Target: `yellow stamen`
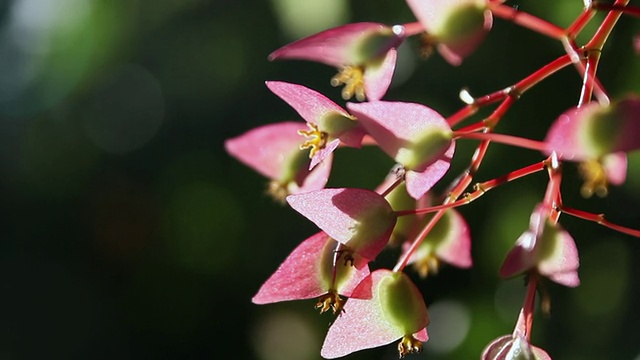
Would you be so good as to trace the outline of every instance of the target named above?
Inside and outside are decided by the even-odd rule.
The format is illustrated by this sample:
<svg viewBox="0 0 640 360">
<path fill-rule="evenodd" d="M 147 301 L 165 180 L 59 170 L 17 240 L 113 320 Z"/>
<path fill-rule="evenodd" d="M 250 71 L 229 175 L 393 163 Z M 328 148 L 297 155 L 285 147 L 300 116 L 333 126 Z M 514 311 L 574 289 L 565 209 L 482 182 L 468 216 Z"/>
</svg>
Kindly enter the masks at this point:
<svg viewBox="0 0 640 360">
<path fill-rule="evenodd" d="M 594 193 L 600 197 L 605 197 L 608 192 L 608 182 L 605 169 L 599 160 L 589 160 L 581 163 L 580 162 L 579 169 L 580 174 L 584 180 L 584 182 L 581 188 L 581 195 L 586 198 L 591 197 Z"/>
<path fill-rule="evenodd" d="M 282 204 L 286 204 L 286 198 L 290 193 L 286 185 L 274 180 L 274 181 L 269 182 L 267 190 L 267 194 L 277 201 Z"/>
<path fill-rule="evenodd" d="M 434 50 L 435 46 L 437 42 L 435 38 L 426 32 L 421 35 L 419 39 L 420 49 L 420 57 L 424 59 L 428 59 L 430 57 Z"/>
<path fill-rule="evenodd" d="M 334 314 L 340 313 L 343 309 L 345 301 L 339 296 L 335 290 L 329 290 L 328 293 L 321 296 L 315 306 L 316 309 L 320 309 L 321 314 L 331 309 Z"/>
<path fill-rule="evenodd" d="M 430 255 L 421 259 L 413 265 L 416 270 L 421 278 L 426 278 L 430 273 L 437 274 L 440 267 L 440 260 L 434 256 Z"/>
<path fill-rule="evenodd" d="M 411 335 L 405 335 L 402 339 L 398 346 L 398 350 L 400 358 L 405 358 L 403 357 L 409 354 L 417 354 L 421 352 L 423 347 L 422 342 L 418 340 Z"/>
<path fill-rule="evenodd" d="M 365 93 L 363 77 L 364 73 L 364 68 L 360 66 L 344 66 L 331 80 L 331 85 L 335 87 L 345 84 L 341 94 L 344 100 L 348 100 L 355 95 L 356 99 L 360 101 L 365 101 Z"/>
<path fill-rule="evenodd" d="M 325 147 L 328 138 L 328 134 L 319 130 L 318 126 L 312 123 L 306 123 L 311 130 L 298 130 L 298 134 L 306 137 L 307 139 L 304 143 L 300 145 L 300 150 L 311 149 L 308 157 L 312 158 L 317 152 Z"/>
</svg>

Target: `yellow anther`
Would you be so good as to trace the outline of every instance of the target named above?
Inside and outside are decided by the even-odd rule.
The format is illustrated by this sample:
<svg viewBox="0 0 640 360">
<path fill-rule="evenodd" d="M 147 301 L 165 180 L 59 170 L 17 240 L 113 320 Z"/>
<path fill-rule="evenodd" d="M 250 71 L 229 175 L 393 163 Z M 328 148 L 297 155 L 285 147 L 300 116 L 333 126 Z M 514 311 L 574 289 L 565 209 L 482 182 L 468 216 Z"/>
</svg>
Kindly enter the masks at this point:
<svg viewBox="0 0 640 360">
<path fill-rule="evenodd" d="M 436 274 L 440 267 L 440 260 L 436 257 L 432 255 L 429 255 L 414 263 L 414 268 L 418 273 L 420 277 L 425 278 L 431 273 Z"/>
<path fill-rule="evenodd" d="M 422 342 L 416 339 L 411 335 L 406 335 L 408 336 L 404 336 L 398 346 L 399 357 L 402 358 L 409 354 L 416 354 L 421 352 L 423 347 Z"/>
<path fill-rule="evenodd" d="M 274 181 L 269 182 L 267 190 L 267 194 L 277 201 L 282 204 L 286 204 L 286 198 L 290 193 L 286 185 L 274 180 Z"/>
<path fill-rule="evenodd" d="M 581 188 L 581 195 L 586 198 L 590 197 L 595 193 L 597 196 L 602 197 L 606 196 L 608 192 L 608 184 L 607 175 L 602 163 L 598 160 L 589 160 L 579 164 L 579 171 L 584 181 L 584 182 Z"/>
<path fill-rule="evenodd" d="M 318 126 L 312 123 L 307 123 L 310 130 L 298 130 L 298 134 L 306 137 L 306 141 L 300 145 L 300 150 L 311 149 L 308 157 L 312 158 L 317 152 L 325 147 L 328 138 L 328 134 L 319 130 Z"/>
<path fill-rule="evenodd" d="M 434 51 L 437 41 L 433 36 L 425 32 L 419 37 L 419 54 L 422 59 L 427 59 L 431 56 Z"/>
<path fill-rule="evenodd" d="M 360 101 L 365 101 L 365 93 L 363 75 L 364 77 L 364 68 L 360 66 L 346 66 L 340 70 L 338 74 L 331 79 L 331 85 L 335 87 L 342 85 L 344 85 L 342 92 L 342 98 L 347 101 L 355 95 L 356 99 Z"/>
<path fill-rule="evenodd" d="M 316 309 L 320 309 L 321 314 L 331 309 L 334 314 L 340 313 L 343 309 L 345 301 L 337 294 L 335 290 L 329 290 L 328 293 L 321 296 L 315 306 Z"/>
</svg>

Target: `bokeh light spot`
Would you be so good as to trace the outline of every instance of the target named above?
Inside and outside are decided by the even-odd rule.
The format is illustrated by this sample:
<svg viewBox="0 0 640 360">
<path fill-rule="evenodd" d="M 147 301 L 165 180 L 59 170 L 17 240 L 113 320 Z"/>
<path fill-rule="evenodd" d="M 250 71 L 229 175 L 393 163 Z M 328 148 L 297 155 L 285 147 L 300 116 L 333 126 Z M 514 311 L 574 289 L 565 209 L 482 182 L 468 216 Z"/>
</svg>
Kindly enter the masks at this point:
<svg viewBox="0 0 640 360">
<path fill-rule="evenodd" d="M 162 92 L 159 84 L 155 77 L 142 67 L 138 65 L 129 64 L 122 67 L 109 77 L 105 83 L 94 94 L 84 114 L 84 124 L 87 135 L 96 146 L 108 152 L 122 154 L 126 153 L 141 147 L 153 137 L 161 125 L 164 114 L 164 101 Z"/>
<path fill-rule="evenodd" d="M 313 328 L 313 324 L 308 321 L 304 318 L 292 312 L 284 311 L 278 311 L 264 316 L 259 319 L 252 332 L 253 345 L 258 355 L 261 360 L 295 360 L 316 359 L 319 347 L 318 337 Z"/>
<path fill-rule="evenodd" d="M 444 300 L 435 303 L 429 306 L 429 313 L 431 321 L 428 330 L 430 339 L 429 340 L 428 347 L 431 351 L 439 353 L 446 353 L 450 352 L 459 346 L 466 338 L 471 325 L 471 315 L 467 306 L 457 301 L 451 300 Z"/>
</svg>

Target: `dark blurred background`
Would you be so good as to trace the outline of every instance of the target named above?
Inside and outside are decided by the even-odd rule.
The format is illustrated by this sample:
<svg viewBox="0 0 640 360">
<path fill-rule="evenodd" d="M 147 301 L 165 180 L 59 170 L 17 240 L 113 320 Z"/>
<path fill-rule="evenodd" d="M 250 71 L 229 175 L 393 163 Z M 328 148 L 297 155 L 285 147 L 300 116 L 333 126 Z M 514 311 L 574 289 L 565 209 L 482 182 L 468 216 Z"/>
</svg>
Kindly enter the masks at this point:
<svg viewBox="0 0 640 360">
<path fill-rule="evenodd" d="M 295 360 L 320 359 L 319 350 L 331 317 L 316 314 L 313 300 L 258 306 L 249 301 L 261 284 L 296 245 L 316 231 L 310 222 L 265 196 L 266 180 L 224 153 L 223 141 L 259 125 L 298 118 L 296 113 L 263 86 L 266 79 L 306 84 L 344 105 L 329 81 L 335 70 L 323 65 L 296 61 L 269 63 L 266 55 L 282 45 L 321 30 L 349 22 L 374 21 L 390 24 L 415 21 L 405 3 L 348 0 L 0 0 L 0 174 L 2 221 L 0 260 L 0 359 L 223 359 Z M 547 176 L 539 174 L 504 185 L 462 209 L 472 229 L 475 266 L 470 271 L 444 267 L 439 276 L 418 282 L 431 311 L 430 340 L 416 359 L 475 359 L 489 340 L 511 332 L 524 295 L 523 279 L 501 281 L 496 277 L 501 260 L 528 223 L 529 213 L 543 195 Z M 581 255 L 581 287 L 570 289 L 547 283 L 552 303 L 551 317 L 536 316 L 532 341 L 558 359 L 640 359 L 637 333 L 639 296 L 640 240 L 564 215 L 560 222 L 574 235 Z M 457 93 L 465 86 L 476 96 L 507 87 L 563 53 L 561 44 L 497 18 L 494 28 L 481 48 L 456 69 L 437 56 L 419 60 L 417 42 L 409 41 L 401 47 L 397 73 L 386 99 L 422 102 L 449 116 L 462 106 Z M 523 95 L 496 130 L 541 140 L 550 122 L 579 99 L 580 77 L 569 67 Z M 605 214 L 614 222 L 640 229 L 640 155 L 630 154 L 628 183 L 610 190 L 608 198 L 581 199 L 575 165 L 565 165 L 564 196 L 566 205 Z M 640 89 L 640 60 L 630 45 L 640 28 L 638 19 L 623 17 L 606 46 L 598 75 L 613 98 Z M 339 149 L 329 186 L 375 187 L 392 163 L 377 149 Z M 541 154 L 493 144 L 477 179 L 484 181 L 542 159 Z M 581 11 L 581 0 L 522 1 L 508 3 L 564 27 Z M 476 141 L 459 142 L 457 159 L 448 176 L 449 181 L 467 165 Z M 354 353 L 351 359 L 396 359 L 395 345 Z M 393 264 L 395 253 L 384 254 L 373 267 Z M 581 41 L 594 31 L 590 25 Z"/>
</svg>

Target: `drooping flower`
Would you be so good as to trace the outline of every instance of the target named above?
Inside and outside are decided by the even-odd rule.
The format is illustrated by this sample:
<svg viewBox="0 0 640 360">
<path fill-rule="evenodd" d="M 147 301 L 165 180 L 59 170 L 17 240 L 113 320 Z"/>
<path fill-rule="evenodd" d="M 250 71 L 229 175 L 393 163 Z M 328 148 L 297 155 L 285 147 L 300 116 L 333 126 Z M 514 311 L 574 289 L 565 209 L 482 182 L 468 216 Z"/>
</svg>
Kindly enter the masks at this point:
<svg viewBox="0 0 640 360">
<path fill-rule="evenodd" d="M 501 276 L 507 278 L 533 270 L 555 282 L 570 287 L 577 287 L 580 282 L 577 271 L 579 264 L 579 257 L 575 242 L 569 233 L 556 223 L 552 223 L 548 218 L 548 209 L 539 204 L 531 215 L 529 229 L 518 238 L 515 245 L 507 255 L 499 272 Z"/>
<path fill-rule="evenodd" d="M 339 244 L 324 232 L 319 232 L 302 242 L 284 261 L 275 272 L 261 287 L 252 300 L 255 304 L 264 304 L 284 301 L 319 298 L 316 307 L 320 309 L 321 313 L 326 311 L 330 308 L 336 313 L 340 312 L 344 301 L 339 295 L 350 297 L 357 285 L 361 283 L 369 274 L 368 265 L 358 269 L 351 265 L 344 259 L 339 249 Z M 359 296 L 371 297 L 361 291 Z"/>
<path fill-rule="evenodd" d="M 594 193 L 602 196 L 606 195 L 608 184 L 620 185 L 625 181 L 627 164 L 626 153 L 640 149 L 640 97 L 631 96 L 621 101 L 605 105 L 594 102 L 578 107 L 572 108 L 561 115 L 551 126 L 544 141 L 547 147 L 546 153 L 556 152 L 560 158 L 564 160 L 580 162 L 580 171 L 585 181 L 584 185 L 581 190 L 582 194 L 587 197 Z"/>
<path fill-rule="evenodd" d="M 370 274 L 371 282 L 364 282 L 355 289 L 353 294 L 357 295 L 360 290 L 373 296 L 369 299 L 363 299 L 356 296 L 349 299 L 345 304 L 344 311 L 335 321 L 329 329 L 320 354 L 326 358 L 334 358 L 341 357 L 360 350 L 382 346 L 401 339 L 397 349 L 401 358 L 408 354 L 421 352 L 423 343 L 429 339 L 425 328 L 429 323 L 428 312 L 421 293 L 406 274 L 401 272 L 395 272 L 385 269 L 379 269 Z"/>
<path fill-rule="evenodd" d="M 523 310 L 521 310 L 514 331 L 511 335 L 504 335 L 494 340 L 486 346 L 481 355 L 481 360 L 551 360 L 551 357 L 542 349 L 532 345 L 527 341 L 525 320 Z"/>
<path fill-rule="evenodd" d="M 356 119 L 340 106 L 318 92 L 301 85 L 276 81 L 269 81 L 265 83 L 269 89 L 295 109 L 298 113 L 307 123 L 308 130 L 298 130 L 299 134 L 304 136 L 308 139 L 302 143 L 301 149 L 309 148 L 311 161 L 309 169 L 314 167 L 328 156 L 340 145 L 360 148 L 364 134 L 364 130 Z"/>
<path fill-rule="evenodd" d="M 436 45 L 439 52 L 447 62 L 453 65 L 460 65 L 465 57 L 471 54 L 483 40 L 493 24 L 493 17 L 486 5 L 486 0 L 406 0 L 409 6 L 426 31 L 424 38 L 425 46 L 429 47 Z"/>
<path fill-rule="evenodd" d="M 329 65 L 338 68 L 340 72 L 330 81 L 333 86 L 345 85 L 342 91 L 342 97 L 346 100 L 355 96 L 358 100 L 362 101 L 366 98 L 370 100 L 378 100 L 382 98 L 390 85 L 395 67 L 397 54 L 396 48 L 405 40 L 404 27 L 399 25 L 391 27 L 380 23 L 363 22 L 349 24 L 327 30 L 292 43 L 280 48 L 269 55 L 269 60 L 296 59 L 313 61 Z"/>
<path fill-rule="evenodd" d="M 430 273 L 436 273 L 439 269 L 442 262 L 461 268 L 468 268 L 472 266 L 471 247 L 471 240 L 469 228 L 466 222 L 460 213 L 454 209 L 448 209 L 434 227 L 428 234 L 414 253 L 409 259 L 408 264 L 413 264 L 414 267 L 422 277 L 426 277 Z M 423 225 L 430 217 L 428 217 L 421 222 Z M 406 251 L 409 246 L 405 246 Z"/>
<path fill-rule="evenodd" d="M 298 131 L 304 128 L 304 123 L 291 121 L 271 124 L 258 127 L 236 137 L 226 140 L 225 147 L 227 152 L 246 165 L 271 180 L 269 187 L 269 193 L 275 198 L 281 201 L 288 195 L 322 189 L 328 180 L 331 168 L 332 156 L 328 156 L 317 166 L 313 170 L 309 170 L 307 155 L 300 150 L 301 139 Z"/>
<path fill-rule="evenodd" d="M 385 247 L 396 221 L 397 216 L 388 203 L 382 196 L 370 190 L 353 188 L 337 188 L 333 189 L 325 189 L 288 196 L 286 200 L 291 207 L 313 222 L 335 240 L 345 245 L 347 251 L 359 256 L 354 256 L 355 266 L 359 268 L 376 257 Z"/>
<path fill-rule="evenodd" d="M 443 116 L 434 110 L 423 105 L 414 103 L 376 101 L 364 103 L 348 103 L 347 107 L 359 120 L 368 133 L 384 151 L 406 170 L 405 177 L 408 193 L 415 199 L 419 199 L 434 185 L 443 177 L 448 170 L 455 150 L 455 144 L 453 140 L 453 133 Z"/>
</svg>

